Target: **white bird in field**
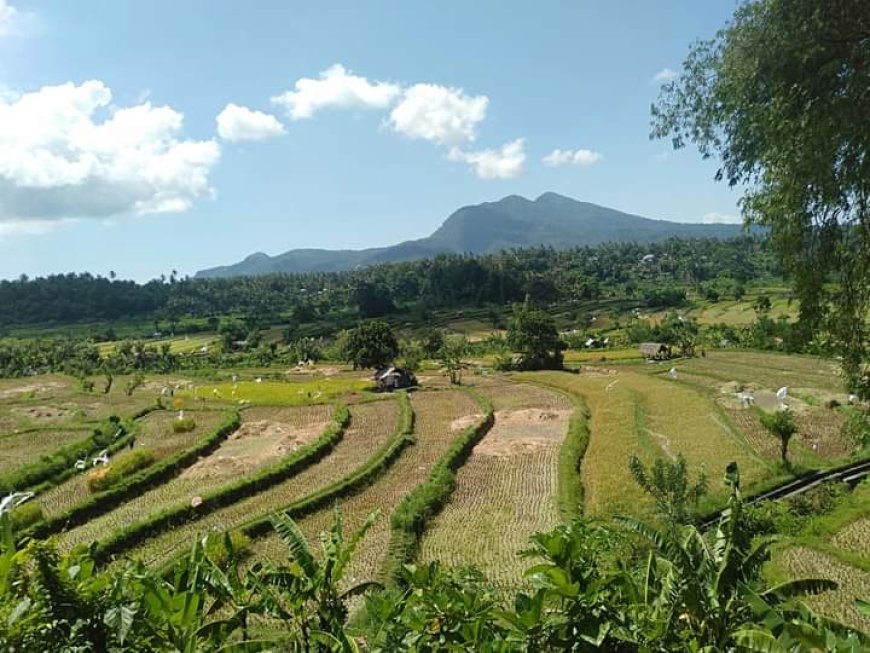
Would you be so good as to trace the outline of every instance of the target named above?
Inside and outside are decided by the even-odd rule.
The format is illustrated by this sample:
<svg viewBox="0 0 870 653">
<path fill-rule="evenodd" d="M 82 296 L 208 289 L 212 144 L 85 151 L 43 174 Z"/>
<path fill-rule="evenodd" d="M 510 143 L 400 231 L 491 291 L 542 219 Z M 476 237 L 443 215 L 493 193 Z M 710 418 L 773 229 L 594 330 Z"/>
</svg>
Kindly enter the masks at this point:
<svg viewBox="0 0 870 653">
<path fill-rule="evenodd" d="M 75 464 L 74 468 L 79 471 L 86 469 L 87 463 L 88 462 L 84 459 L 78 459 Z"/>
<path fill-rule="evenodd" d="M 858 396 L 854 394 L 849 394 L 848 397 L 848 404 L 852 405 L 857 403 L 858 401 Z"/>
<path fill-rule="evenodd" d="M 262 383 L 262 377 L 257 377 L 255 381 L 257 383 Z"/>
<path fill-rule="evenodd" d="M 183 420 L 184 418 L 184 410 L 179 410 L 177 417 L 178 420 Z"/>
<path fill-rule="evenodd" d="M 108 450 L 103 450 L 99 455 L 92 459 L 92 466 L 97 466 L 98 464 L 107 465 L 109 461 Z"/>
<path fill-rule="evenodd" d="M 677 379 L 678 375 L 677 370 L 674 366 L 669 370 L 668 374 L 671 379 Z"/>
<path fill-rule="evenodd" d="M 0 501 L 0 514 L 11 510 L 19 506 L 30 499 L 35 496 L 33 492 L 12 492 L 1 500 Z"/>
<path fill-rule="evenodd" d="M 232 381 L 234 384 L 237 383 L 238 379 L 238 376 L 234 374 L 233 376 L 232 374 Z"/>
<path fill-rule="evenodd" d="M 788 387 L 783 385 L 776 393 L 776 397 L 780 402 L 784 402 L 788 397 Z"/>
</svg>

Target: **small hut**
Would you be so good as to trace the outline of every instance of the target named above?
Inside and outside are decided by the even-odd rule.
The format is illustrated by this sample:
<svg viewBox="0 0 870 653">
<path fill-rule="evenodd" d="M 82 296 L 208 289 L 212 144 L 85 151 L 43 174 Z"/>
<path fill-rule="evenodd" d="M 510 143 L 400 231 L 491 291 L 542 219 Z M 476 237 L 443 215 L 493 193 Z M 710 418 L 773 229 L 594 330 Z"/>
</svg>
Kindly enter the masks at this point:
<svg viewBox="0 0 870 653">
<path fill-rule="evenodd" d="M 671 357 L 671 347 L 665 344 L 654 342 L 645 342 L 640 344 L 639 349 L 645 358 L 651 360 L 664 360 Z"/>
<path fill-rule="evenodd" d="M 390 392 L 394 390 L 413 387 L 418 385 L 417 379 L 413 373 L 408 370 L 390 366 L 377 371 L 374 377 L 379 391 L 386 391 Z"/>
</svg>

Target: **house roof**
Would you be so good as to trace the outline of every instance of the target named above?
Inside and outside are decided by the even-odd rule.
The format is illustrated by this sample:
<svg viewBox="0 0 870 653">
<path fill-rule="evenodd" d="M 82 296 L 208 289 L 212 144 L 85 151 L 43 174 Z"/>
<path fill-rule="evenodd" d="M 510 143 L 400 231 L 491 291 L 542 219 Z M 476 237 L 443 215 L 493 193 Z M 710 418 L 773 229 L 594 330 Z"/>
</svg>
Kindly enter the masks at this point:
<svg viewBox="0 0 870 653">
<path fill-rule="evenodd" d="M 662 351 L 667 349 L 667 345 L 662 343 L 654 342 L 645 342 L 640 344 L 639 349 L 642 353 L 647 354 L 656 354 Z"/>
</svg>

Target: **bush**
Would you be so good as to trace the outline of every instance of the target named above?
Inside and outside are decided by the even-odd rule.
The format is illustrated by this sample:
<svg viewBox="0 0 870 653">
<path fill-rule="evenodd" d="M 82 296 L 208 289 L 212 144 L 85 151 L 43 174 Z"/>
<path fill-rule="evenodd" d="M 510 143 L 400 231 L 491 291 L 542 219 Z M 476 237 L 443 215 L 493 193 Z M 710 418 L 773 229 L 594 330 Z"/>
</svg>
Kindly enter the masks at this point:
<svg viewBox="0 0 870 653">
<path fill-rule="evenodd" d="M 196 421 L 190 416 L 173 420 L 171 428 L 174 433 L 185 433 L 192 432 L 196 427 Z"/>
<path fill-rule="evenodd" d="M 88 488 L 91 492 L 102 492 L 128 479 L 132 474 L 153 464 L 156 460 L 155 454 L 150 449 L 139 449 L 119 456 L 112 461 L 110 465 L 94 470 L 87 475 L 86 480 Z"/>
<path fill-rule="evenodd" d="M 220 568 L 224 569 L 247 558 L 250 554 L 251 539 L 243 532 L 239 530 L 234 530 L 221 535 L 214 535 L 208 538 L 205 545 L 205 555 Z"/>
<path fill-rule="evenodd" d="M 31 501 L 16 508 L 10 512 L 10 523 L 13 531 L 20 531 L 42 520 L 43 518 L 43 511 L 41 505 L 35 501 Z"/>
<path fill-rule="evenodd" d="M 842 428 L 843 435 L 858 448 L 862 448 L 870 446 L 870 411 L 858 408 L 850 410 L 850 413 Z"/>
</svg>

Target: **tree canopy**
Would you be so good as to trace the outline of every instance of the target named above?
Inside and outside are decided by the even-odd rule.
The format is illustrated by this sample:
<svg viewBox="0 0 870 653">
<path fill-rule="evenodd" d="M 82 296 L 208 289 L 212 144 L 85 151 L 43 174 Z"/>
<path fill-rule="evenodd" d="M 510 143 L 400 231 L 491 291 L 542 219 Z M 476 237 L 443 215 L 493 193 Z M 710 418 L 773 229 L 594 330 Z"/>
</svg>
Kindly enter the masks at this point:
<svg viewBox="0 0 870 653">
<path fill-rule="evenodd" d="M 670 137 L 677 149 L 692 141 L 705 158 L 716 157 L 721 161 L 716 177 L 743 189 L 742 210 L 748 222 L 769 227 L 772 239 L 794 281 L 801 304 L 801 323 L 808 333 L 828 330 L 839 344 L 851 387 L 867 396 L 870 392 L 866 367 L 868 345 L 865 319 L 870 305 L 870 120 L 870 4 L 863 0 L 761 0 L 740 5 L 729 23 L 714 38 L 692 46 L 679 77 L 664 86 L 657 104 L 652 107 L 653 137 Z"/>
<path fill-rule="evenodd" d="M 395 335 L 389 325 L 382 321 L 370 321 L 360 323 L 357 327 L 347 332 L 344 337 L 342 348 L 346 361 L 353 363 L 354 369 L 365 368 L 381 368 L 392 362 L 399 355 L 400 347 Z"/>
<path fill-rule="evenodd" d="M 528 369 L 557 369 L 562 367 L 562 346 L 553 318 L 540 310 L 528 307 L 528 302 L 516 309 L 508 330 L 508 343 L 513 350 L 521 354 L 520 368 Z"/>
</svg>

